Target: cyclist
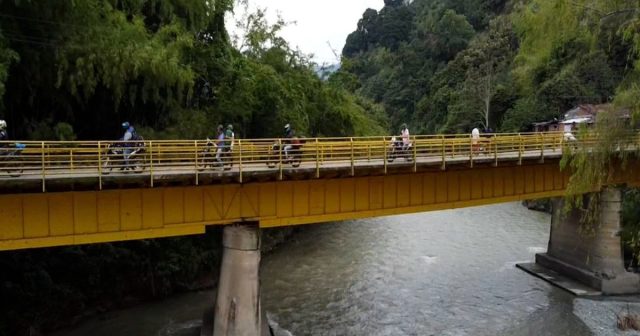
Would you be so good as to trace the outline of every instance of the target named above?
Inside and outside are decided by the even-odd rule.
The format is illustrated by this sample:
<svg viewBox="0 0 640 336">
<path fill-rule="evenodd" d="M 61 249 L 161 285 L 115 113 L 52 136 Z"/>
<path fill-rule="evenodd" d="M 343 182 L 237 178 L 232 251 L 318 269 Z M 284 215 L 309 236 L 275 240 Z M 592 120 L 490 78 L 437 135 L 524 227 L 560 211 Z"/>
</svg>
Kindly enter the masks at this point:
<svg viewBox="0 0 640 336">
<path fill-rule="evenodd" d="M 408 128 L 406 124 L 402 124 L 401 127 L 401 135 L 403 147 L 403 151 L 405 151 L 409 149 L 410 145 L 410 134 Z"/>
<path fill-rule="evenodd" d="M 7 125 L 6 121 L 4 120 L 0 120 L 0 141 L 4 141 L 8 140 Z"/>
<path fill-rule="evenodd" d="M 216 139 L 214 143 L 216 147 L 216 155 L 215 157 L 217 162 L 220 163 L 221 161 L 221 156 L 224 144 L 224 140 L 225 136 L 224 129 L 223 125 L 218 125 L 217 128 L 216 135 Z"/>
<path fill-rule="evenodd" d="M 123 148 L 123 153 L 124 165 L 120 170 L 130 169 L 130 158 L 134 150 L 133 148 L 139 144 L 130 142 L 131 141 L 136 141 L 140 139 L 136 132 L 134 127 L 127 121 L 124 121 L 121 125 L 125 132 L 121 140 L 125 142 L 122 144 Z"/>
<path fill-rule="evenodd" d="M 285 158 L 289 157 L 288 156 L 289 151 L 293 148 L 293 144 L 295 135 L 295 131 L 291 128 L 290 124 L 286 124 L 284 128 L 284 137 L 283 144 L 284 142 L 284 147 L 283 149 Z"/>
<path fill-rule="evenodd" d="M 233 130 L 233 125 L 229 124 L 226 129 L 224 134 L 226 146 L 226 151 L 231 151 L 233 148 L 235 134 Z"/>
</svg>

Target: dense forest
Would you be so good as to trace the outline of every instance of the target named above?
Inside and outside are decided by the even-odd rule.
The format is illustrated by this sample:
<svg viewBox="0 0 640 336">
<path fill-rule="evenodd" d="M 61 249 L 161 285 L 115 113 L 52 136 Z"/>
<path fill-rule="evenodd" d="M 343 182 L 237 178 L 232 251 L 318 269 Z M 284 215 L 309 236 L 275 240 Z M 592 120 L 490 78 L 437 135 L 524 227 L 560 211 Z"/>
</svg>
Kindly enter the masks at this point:
<svg viewBox="0 0 640 336">
<path fill-rule="evenodd" d="M 628 101 L 636 85 L 633 81 L 637 73 L 637 3 L 633 1 L 560 1 L 454 0 L 385 0 L 385 7 L 378 11 L 370 9 L 364 13 L 355 31 L 349 35 L 343 51 L 343 67 L 334 79 L 347 89 L 383 105 L 395 129 L 400 123 L 410 123 L 418 133 L 467 132 L 474 127 L 489 128 L 504 131 L 526 131 L 531 123 L 559 117 L 577 104 L 610 102 L 617 98 L 626 99 L 629 106 L 637 103 Z"/>
<path fill-rule="evenodd" d="M 385 0 L 382 10 L 367 9 L 346 41 L 340 69 L 325 80 L 316 76 L 314 60 L 292 47 L 278 35 L 283 23 L 269 23 L 261 10 L 240 19 L 246 33 L 235 45 L 230 38 L 224 17 L 247 0 L 130 0 L 36 1 L 0 0 L 0 117 L 8 120 L 10 137 L 18 139 L 113 139 L 120 136 L 120 122 L 131 121 L 146 139 L 181 138 L 205 138 L 220 123 L 234 123 L 237 136 L 248 138 L 280 136 L 283 124 L 291 122 L 301 135 L 314 136 L 345 136 L 395 133 L 401 123 L 408 123 L 412 133 L 467 132 L 474 126 L 502 131 L 524 131 L 533 122 L 558 117 L 578 103 L 610 103 L 640 112 L 639 84 L 640 8 L 635 0 Z M 55 328 L 98 310 L 115 308 L 133 300 L 157 297 L 193 288 L 213 278 L 220 253 L 219 230 L 205 236 L 0 253 L 0 310 L 0 335 L 27 335 L 31 331 Z M 625 241 L 640 252 L 640 197 L 637 191 L 628 191 L 625 203 Z"/>
<path fill-rule="evenodd" d="M 203 1 L 160 0 L 12 1 L 0 2 L 0 113 L 9 122 L 9 134 L 15 138 L 46 139 L 111 139 L 120 136 L 119 124 L 126 120 L 132 122 L 146 138 L 202 138 L 213 133 L 218 123 L 233 123 L 241 137 L 272 137 L 281 135 L 284 123 L 292 123 L 303 135 L 316 136 L 363 135 L 381 133 L 385 118 L 381 109 L 367 100 L 322 82 L 315 74 L 310 60 L 277 36 L 280 25 L 270 25 L 259 12 L 246 17 L 247 35 L 239 49 L 232 47 L 225 25 L 225 15 L 233 9 L 234 0 Z"/>
</svg>

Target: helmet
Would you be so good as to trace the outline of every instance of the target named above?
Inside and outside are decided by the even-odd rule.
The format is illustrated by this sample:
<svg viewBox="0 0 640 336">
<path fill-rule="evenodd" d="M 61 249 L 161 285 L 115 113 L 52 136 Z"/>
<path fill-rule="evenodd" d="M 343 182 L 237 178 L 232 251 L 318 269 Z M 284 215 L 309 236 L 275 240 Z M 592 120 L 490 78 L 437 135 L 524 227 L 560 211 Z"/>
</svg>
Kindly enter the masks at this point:
<svg viewBox="0 0 640 336">
<path fill-rule="evenodd" d="M 403 130 L 408 128 L 407 127 L 406 123 L 404 123 L 401 125 L 401 129 Z"/>
<path fill-rule="evenodd" d="M 284 127 L 285 131 L 289 131 L 291 127 L 290 124 L 286 124 Z"/>
<path fill-rule="evenodd" d="M 128 122 L 123 122 L 122 124 L 122 128 L 124 129 L 128 129 L 130 127 L 130 123 Z"/>
<path fill-rule="evenodd" d="M 221 124 L 217 126 L 217 131 L 219 131 L 219 132 L 223 130 L 223 124 L 222 126 Z"/>
<path fill-rule="evenodd" d="M 7 124 L 5 120 L 0 120 L 0 130 L 5 130 L 7 128 Z"/>
<path fill-rule="evenodd" d="M 233 130 L 233 125 L 231 124 L 230 123 L 227 127 L 227 129 L 232 130 Z"/>
</svg>

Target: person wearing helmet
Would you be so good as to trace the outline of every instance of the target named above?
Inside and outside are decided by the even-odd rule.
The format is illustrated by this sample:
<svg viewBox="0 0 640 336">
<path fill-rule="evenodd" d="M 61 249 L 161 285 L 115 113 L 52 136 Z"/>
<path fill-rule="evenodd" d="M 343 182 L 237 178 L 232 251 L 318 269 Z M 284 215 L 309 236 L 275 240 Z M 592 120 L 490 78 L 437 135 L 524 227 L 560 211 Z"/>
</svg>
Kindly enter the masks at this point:
<svg viewBox="0 0 640 336">
<path fill-rule="evenodd" d="M 6 121 L 4 120 L 0 120 L 0 141 L 6 141 L 8 140 L 7 125 Z"/>
<path fill-rule="evenodd" d="M 292 143 L 293 139 L 295 136 L 295 131 L 291 128 L 290 124 L 286 124 L 284 128 L 284 138 L 283 142 L 284 146 L 283 149 L 285 158 L 287 158 L 289 152 L 292 148 Z"/>
<path fill-rule="evenodd" d="M 217 162 L 221 162 L 221 156 L 224 145 L 225 134 L 223 124 L 222 126 L 221 124 L 217 126 L 216 133 L 216 138 L 215 142 L 216 148 L 216 155 L 215 157 Z"/>
<path fill-rule="evenodd" d="M 9 139 L 8 133 L 7 130 L 7 124 L 5 120 L 0 120 L 0 141 L 8 141 Z M 4 142 L 0 144 L 0 148 L 7 148 L 11 146 L 9 143 L 4 143 Z"/>
<path fill-rule="evenodd" d="M 126 121 L 121 124 L 121 125 L 125 132 L 121 140 L 124 141 L 123 146 L 123 154 L 124 166 L 120 169 L 125 170 L 130 168 L 129 161 L 132 151 L 133 153 L 132 144 L 127 141 L 135 140 L 134 138 L 136 135 L 134 127 L 128 122 Z"/>
<path fill-rule="evenodd" d="M 225 143 L 226 147 L 224 148 L 228 151 L 231 151 L 233 148 L 233 144 L 235 136 L 235 134 L 233 130 L 233 125 L 229 124 L 226 129 L 225 132 Z"/>
<path fill-rule="evenodd" d="M 410 146 L 410 135 L 409 130 L 406 124 L 403 123 L 401 126 L 401 135 L 403 146 L 403 150 L 407 150 Z"/>
</svg>

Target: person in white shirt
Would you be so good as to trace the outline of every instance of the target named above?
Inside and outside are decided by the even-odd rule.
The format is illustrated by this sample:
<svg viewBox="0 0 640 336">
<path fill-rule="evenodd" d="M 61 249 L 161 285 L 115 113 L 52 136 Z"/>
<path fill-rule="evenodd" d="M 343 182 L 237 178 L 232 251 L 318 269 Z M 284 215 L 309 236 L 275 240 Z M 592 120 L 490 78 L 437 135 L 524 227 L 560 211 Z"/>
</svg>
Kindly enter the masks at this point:
<svg viewBox="0 0 640 336">
<path fill-rule="evenodd" d="M 475 129 L 474 127 L 471 133 L 472 141 L 472 150 L 475 154 L 476 153 L 479 151 L 479 147 L 480 133 L 479 129 L 476 127 Z"/>
<path fill-rule="evenodd" d="M 401 134 L 404 150 L 407 150 L 410 146 L 410 134 L 408 128 L 406 124 L 402 124 L 401 127 Z"/>
</svg>

